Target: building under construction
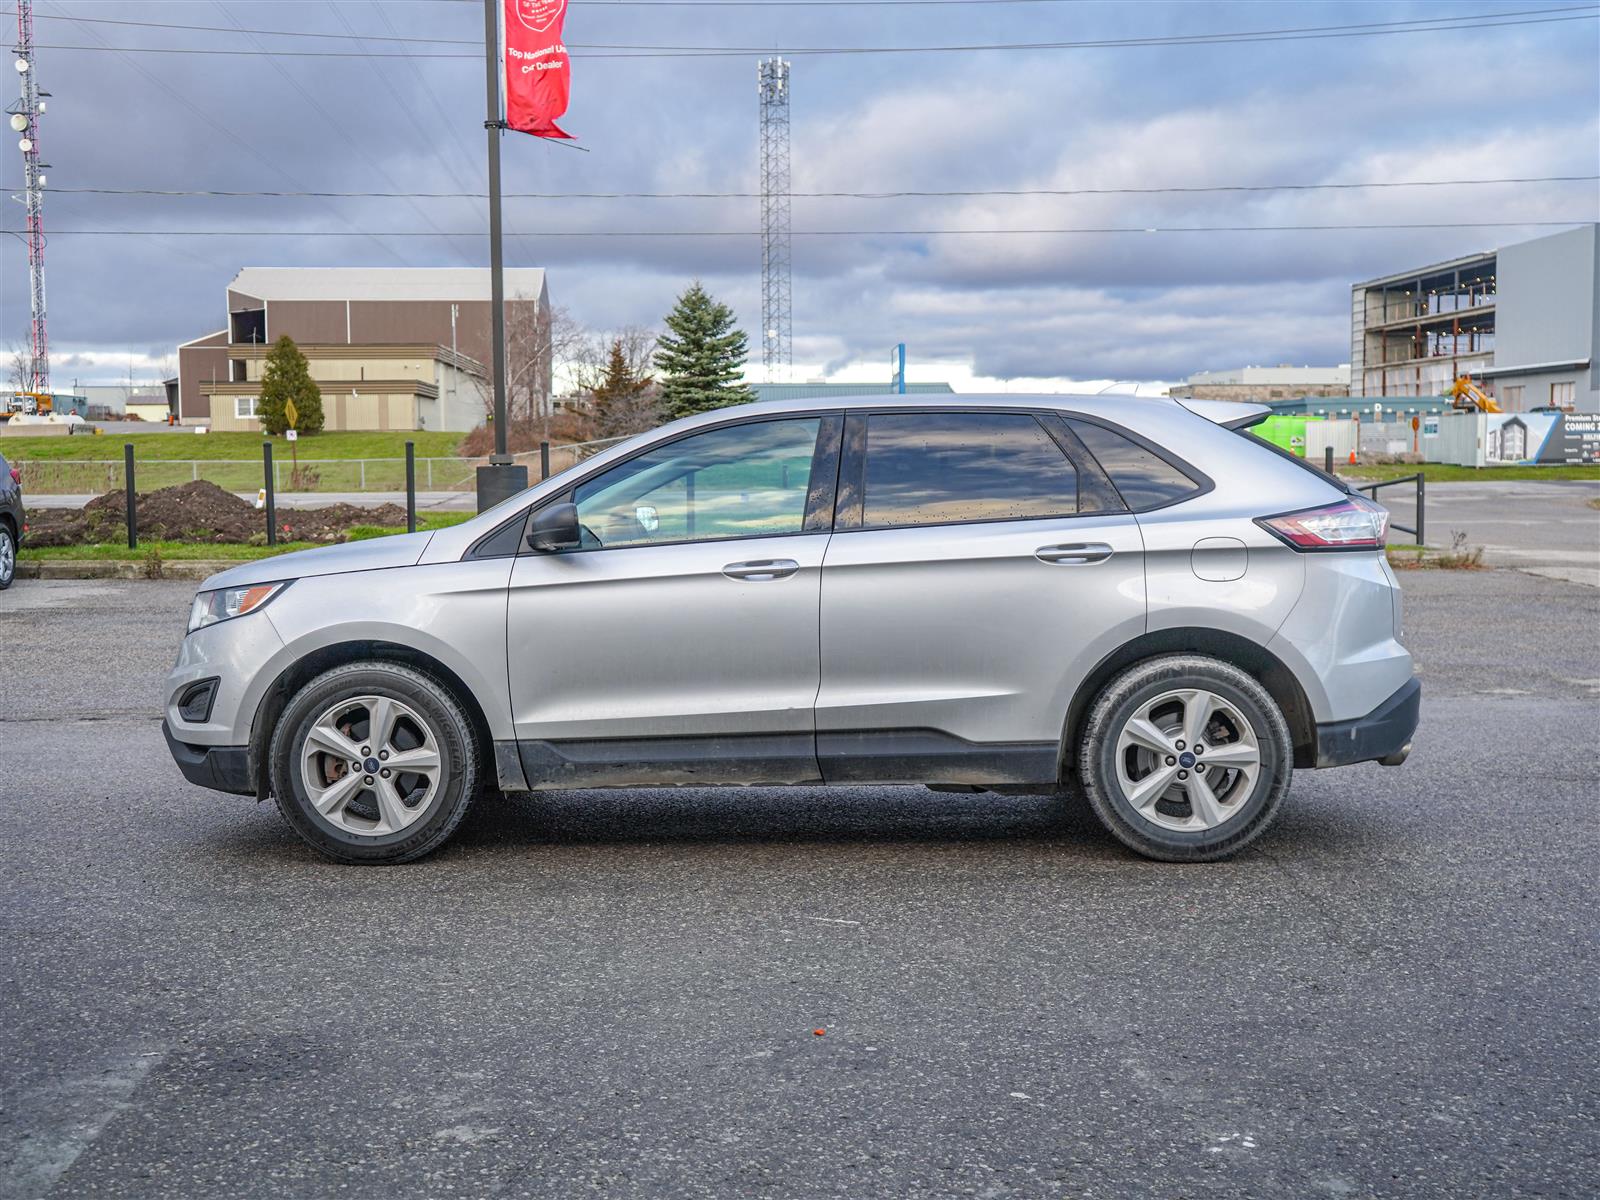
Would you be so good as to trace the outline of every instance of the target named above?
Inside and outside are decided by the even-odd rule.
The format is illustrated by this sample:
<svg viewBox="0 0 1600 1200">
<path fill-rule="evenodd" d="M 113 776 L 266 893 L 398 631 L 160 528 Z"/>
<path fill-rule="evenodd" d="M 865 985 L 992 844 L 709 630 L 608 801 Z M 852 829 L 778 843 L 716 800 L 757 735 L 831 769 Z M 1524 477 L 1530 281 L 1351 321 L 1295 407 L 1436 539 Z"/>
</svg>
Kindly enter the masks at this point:
<svg viewBox="0 0 1600 1200">
<path fill-rule="evenodd" d="M 1442 396 L 1459 376 L 1470 376 L 1508 412 L 1548 406 L 1584 412 L 1600 411 L 1600 364 L 1596 360 L 1600 328 L 1600 226 L 1590 224 L 1558 234 L 1368 280 L 1352 287 L 1351 393 L 1369 397 Z"/>
</svg>

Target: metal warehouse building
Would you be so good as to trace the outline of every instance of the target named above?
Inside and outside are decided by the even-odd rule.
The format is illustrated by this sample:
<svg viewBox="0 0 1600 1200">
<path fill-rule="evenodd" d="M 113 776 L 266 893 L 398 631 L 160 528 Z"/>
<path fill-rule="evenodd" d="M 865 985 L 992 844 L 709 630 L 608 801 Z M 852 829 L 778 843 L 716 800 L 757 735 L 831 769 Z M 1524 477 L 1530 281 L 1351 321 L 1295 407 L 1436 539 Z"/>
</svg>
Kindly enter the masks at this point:
<svg viewBox="0 0 1600 1200">
<path fill-rule="evenodd" d="M 254 430 L 265 359 L 274 341 L 286 333 L 298 344 L 323 395 L 326 430 L 467 430 L 483 423 L 491 357 L 490 276 L 485 268 L 251 268 L 242 269 L 225 290 L 226 327 L 178 346 L 177 417 L 185 424 L 208 424 L 217 430 Z M 544 270 L 527 268 L 504 271 L 512 406 L 547 407 L 550 393 L 550 308 Z"/>
<path fill-rule="evenodd" d="M 1351 393 L 1371 397 L 1438 396 L 1460 375 L 1471 375 L 1509 412 L 1551 406 L 1583 412 L 1600 412 L 1600 225 L 1591 224 L 1533 240 L 1424 267 L 1406 269 L 1352 286 Z"/>
</svg>

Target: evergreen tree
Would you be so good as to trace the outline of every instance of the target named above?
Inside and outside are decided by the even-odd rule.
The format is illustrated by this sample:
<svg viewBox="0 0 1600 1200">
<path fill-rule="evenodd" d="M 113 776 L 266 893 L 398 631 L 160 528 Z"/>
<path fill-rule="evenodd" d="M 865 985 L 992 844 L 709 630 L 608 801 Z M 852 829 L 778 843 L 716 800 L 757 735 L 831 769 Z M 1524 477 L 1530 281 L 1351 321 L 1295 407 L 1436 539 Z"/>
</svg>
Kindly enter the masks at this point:
<svg viewBox="0 0 1600 1200">
<path fill-rule="evenodd" d="M 677 418 L 750 401 L 754 393 L 740 381 L 747 350 L 747 336 L 735 325 L 733 313 L 726 305 L 714 300 L 696 280 L 678 299 L 673 311 L 665 318 L 667 332 L 661 336 L 654 362 L 662 374 L 662 401 L 668 417 Z"/>
<path fill-rule="evenodd" d="M 307 359 L 288 335 L 282 335 L 267 355 L 260 397 L 257 404 L 257 416 L 263 432 L 275 435 L 283 433 L 289 426 L 284 413 L 288 402 L 292 399 L 296 412 L 295 428 L 302 433 L 314 433 L 322 431 L 324 419 L 320 390 L 309 374 Z"/>
<path fill-rule="evenodd" d="M 611 343 L 604 375 L 591 392 L 591 410 L 595 423 L 597 436 L 603 438 L 630 436 L 653 428 L 659 421 L 658 405 L 652 379 L 635 373 L 624 351 L 622 340 L 616 337 Z"/>
</svg>

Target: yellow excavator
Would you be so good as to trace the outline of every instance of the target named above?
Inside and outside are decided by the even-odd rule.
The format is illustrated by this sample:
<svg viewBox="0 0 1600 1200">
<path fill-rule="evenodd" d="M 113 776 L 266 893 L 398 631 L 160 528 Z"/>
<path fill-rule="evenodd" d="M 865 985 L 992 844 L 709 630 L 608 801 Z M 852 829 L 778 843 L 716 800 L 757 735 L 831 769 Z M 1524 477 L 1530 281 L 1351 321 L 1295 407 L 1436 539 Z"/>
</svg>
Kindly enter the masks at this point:
<svg viewBox="0 0 1600 1200">
<path fill-rule="evenodd" d="M 1477 386 L 1468 375 L 1463 375 L 1456 379 L 1446 394 L 1451 400 L 1452 408 L 1458 411 L 1470 411 L 1499 414 L 1502 410 L 1494 398 Z"/>
</svg>

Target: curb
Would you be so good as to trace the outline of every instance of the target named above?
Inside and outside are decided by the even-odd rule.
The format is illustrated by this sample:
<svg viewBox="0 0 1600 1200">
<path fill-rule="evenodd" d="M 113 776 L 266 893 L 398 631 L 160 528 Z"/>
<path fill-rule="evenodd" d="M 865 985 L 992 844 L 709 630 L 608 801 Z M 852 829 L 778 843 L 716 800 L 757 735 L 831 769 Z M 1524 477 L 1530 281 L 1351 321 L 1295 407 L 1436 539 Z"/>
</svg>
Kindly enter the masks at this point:
<svg viewBox="0 0 1600 1200">
<path fill-rule="evenodd" d="M 162 562 L 159 576 L 149 576 L 147 562 L 131 560 L 45 560 L 29 561 L 24 559 L 16 563 L 16 579 L 69 580 L 125 580 L 198 581 L 249 560 L 168 560 Z"/>
</svg>

